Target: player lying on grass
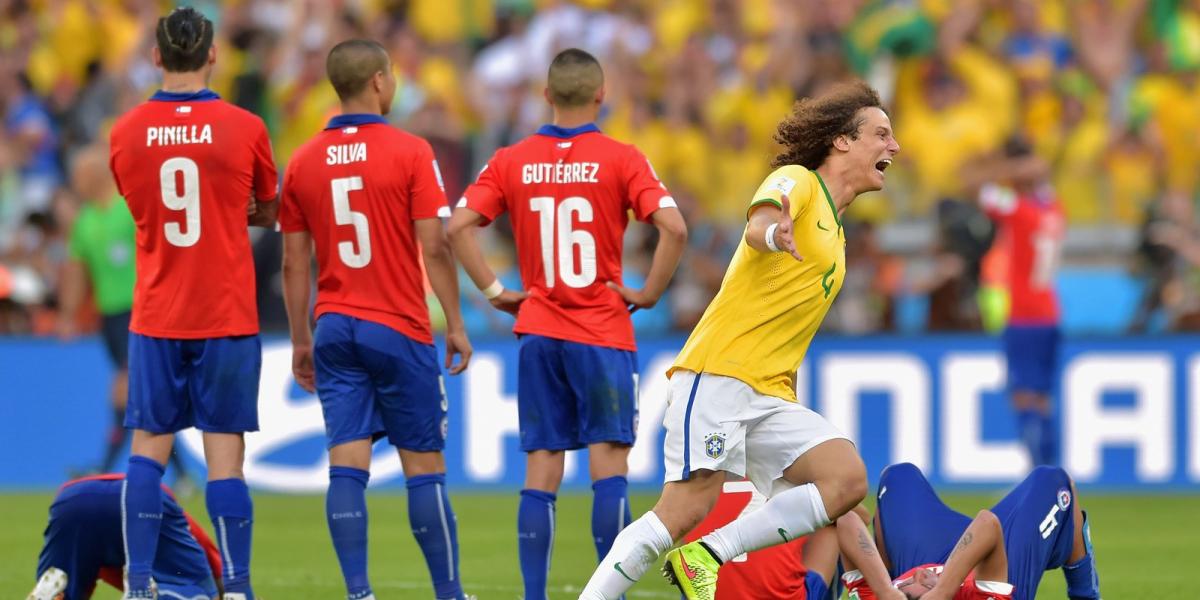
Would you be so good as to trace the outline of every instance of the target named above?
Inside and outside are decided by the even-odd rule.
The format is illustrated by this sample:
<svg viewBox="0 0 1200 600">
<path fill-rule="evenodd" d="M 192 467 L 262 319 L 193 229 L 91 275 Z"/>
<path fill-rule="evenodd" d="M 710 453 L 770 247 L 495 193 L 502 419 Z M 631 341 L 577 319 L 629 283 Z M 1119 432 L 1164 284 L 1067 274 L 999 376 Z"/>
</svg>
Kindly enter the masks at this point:
<svg viewBox="0 0 1200 600">
<path fill-rule="evenodd" d="M 1100 592 L 1086 514 L 1081 509 L 1073 482 L 1064 469 L 1042 466 L 1036 468 L 1007 495 L 990 509 L 1001 525 L 1008 563 L 1008 582 L 1014 586 L 1012 600 L 1031 600 L 1035 597 L 1043 572 L 1061 567 L 1066 579 L 1068 597 L 1073 600 L 1099 600 Z M 945 563 L 972 520 L 945 505 L 919 470 L 911 463 L 889 466 L 880 477 L 874 526 L 879 558 L 893 578 L 898 577 L 924 565 Z"/>
<path fill-rule="evenodd" d="M 962 600 L 1007 600 L 1012 587 L 1006 583 L 1007 569 L 999 520 L 984 510 L 960 540 L 958 551 L 944 565 L 922 565 L 903 575 L 894 584 L 878 554 L 866 524 L 871 515 L 861 506 L 838 519 L 837 527 L 827 526 L 808 536 L 736 557 L 722 566 L 715 596 L 716 600 L 824 600 L 841 597 L 840 589 L 831 589 L 841 558 L 842 568 L 849 571 L 842 577 L 853 599 L 903 600 L 907 598 L 936 598 L 946 589 L 952 594 L 940 597 Z M 765 500 L 748 481 L 726 482 L 717 504 L 700 525 L 685 537 L 685 541 L 693 541 L 740 516 L 757 510 Z"/>
<path fill-rule="evenodd" d="M 26 600 L 79 600 L 92 597 L 98 578 L 122 591 L 122 568 L 126 561 L 122 528 L 122 502 L 124 474 L 106 474 L 72 480 L 62 486 L 50 507 L 50 515 L 37 568 L 38 582 Z M 221 573 L 220 552 L 198 523 L 180 507 L 169 490 L 163 485 L 162 521 L 152 565 L 153 580 L 157 583 L 158 597 L 191 600 L 210 600 L 220 593 L 217 586 Z"/>
<path fill-rule="evenodd" d="M 926 600 L 1011 600 L 1014 587 L 1007 581 L 1008 567 L 1002 524 L 995 514 L 982 509 L 960 537 L 944 564 L 936 563 L 916 565 L 892 580 L 867 528 L 868 513 L 860 507 L 838 519 L 836 528 L 843 567 L 848 570 L 841 576 L 852 600 L 901 600 L 919 598 Z"/>
</svg>

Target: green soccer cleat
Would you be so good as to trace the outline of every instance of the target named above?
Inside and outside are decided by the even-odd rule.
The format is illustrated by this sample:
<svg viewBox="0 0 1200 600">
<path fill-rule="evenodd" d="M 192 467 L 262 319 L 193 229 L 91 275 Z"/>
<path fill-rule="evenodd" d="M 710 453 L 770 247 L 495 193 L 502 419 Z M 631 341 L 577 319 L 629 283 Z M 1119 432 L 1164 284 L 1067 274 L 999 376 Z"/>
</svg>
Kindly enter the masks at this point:
<svg viewBox="0 0 1200 600">
<path fill-rule="evenodd" d="M 673 550 L 668 553 L 662 569 L 663 576 L 671 583 L 677 586 L 687 600 L 714 600 L 720 564 L 714 555 L 697 540 Z"/>
</svg>

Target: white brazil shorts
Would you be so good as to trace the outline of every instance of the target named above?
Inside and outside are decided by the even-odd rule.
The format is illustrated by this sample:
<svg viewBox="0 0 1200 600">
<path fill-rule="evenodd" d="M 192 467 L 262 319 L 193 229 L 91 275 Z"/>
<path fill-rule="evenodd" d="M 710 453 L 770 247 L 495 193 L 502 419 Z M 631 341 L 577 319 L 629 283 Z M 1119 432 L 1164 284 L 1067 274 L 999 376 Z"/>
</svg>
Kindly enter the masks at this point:
<svg viewBox="0 0 1200 600">
<path fill-rule="evenodd" d="M 761 394 L 739 379 L 678 369 L 670 378 L 668 403 L 664 419 L 666 434 L 664 444 L 665 482 L 685 480 L 696 470 L 725 471 L 748 479 L 766 497 L 795 486 L 782 478 L 783 471 L 808 450 L 825 441 L 849 438 L 819 414 L 797 403 Z"/>
</svg>

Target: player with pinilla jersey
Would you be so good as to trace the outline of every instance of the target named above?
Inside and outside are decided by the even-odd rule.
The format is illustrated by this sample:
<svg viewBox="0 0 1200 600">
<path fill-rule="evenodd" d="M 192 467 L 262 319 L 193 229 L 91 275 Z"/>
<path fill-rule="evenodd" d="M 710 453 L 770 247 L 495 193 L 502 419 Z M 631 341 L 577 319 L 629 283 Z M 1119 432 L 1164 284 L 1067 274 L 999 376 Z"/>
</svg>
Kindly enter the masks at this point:
<svg viewBox="0 0 1200 600">
<path fill-rule="evenodd" d="M 390 126 L 383 116 L 390 107 L 397 86 L 386 50 L 374 41 L 350 39 L 333 47 L 325 62 L 329 79 L 341 101 L 342 113 L 293 155 L 284 179 L 280 220 L 284 236 L 284 289 L 293 345 L 293 370 L 299 385 L 318 394 L 325 419 L 330 465 L 326 504 L 328 524 L 350 600 L 375 598 L 367 575 L 367 511 L 365 495 L 374 440 L 383 435 L 398 449 L 408 488 L 408 510 L 412 531 L 425 557 L 438 599 L 464 599 L 459 569 L 456 519 L 446 492 L 444 450 L 448 407 L 425 298 L 422 264 L 447 318 L 445 367 L 454 375 L 466 369 L 471 353 L 460 309 L 456 270 L 441 218 L 450 214 L 433 151 L 425 140 Z M 314 247 L 318 265 L 315 336 L 309 318 L 310 262 Z M 462 355 L 459 364 L 450 363 L 455 354 Z"/>
<path fill-rule="evenodd" d="M 1060 342 L 1059 309 L 1054 283 L 1065 231 L 1065 220 L 1055 194 L 1048 181 L 1049 166 L 1022 139 L 1014 138 L 1006 144 L 1003 158 L 993 164 L 992 181 L 980 189 L 979 202 L 985 212 L 998 226 L 998 240 L 1008 251 L 1007 285 L 1010 301 L 1009 313 L 1003 337 L 1008 373 L 1008 386 L 1013 406 L 1017 413 L 1020 435 L 1034 465 L 1058 464 L 1058 436 L 1051 399 L 1056 375 Z"/>
<path fill-rule="evenodd" d="M 124 476 L 120 474 L 103 474 L 75 479 L 62 485 L 50 507 L 43 547 L 38 558 L 38 582 L 26 600 L 82 600 L 92 597 L 98 579 L 118 589 L 122 589 L 122 569 L 126 561 L 122 531 L 122 493 Z M 221 568 L 220 553 L 207 534 L 194 519 L 179 506 L 170 490 L 163 485 L 162 521 L 152 567 L 159 597 L 209 600 L 217 595 Z"/>
<path fill-rule="evenodd" d="M 604 98 L 604 75 L 596 59 L 584 51 L 570 48 L 558 54 L 550 65 L 545 96 L 554 111 L 554 122 L 517 144 L 498 151 L 459 201 L 450 226 L 451 242 L 468 275 L 496 308 L 517 314 L 514 331 L 520 338 L 518 393 L 520 448 L 527 453 L 527 472 L 518 512 L 518 547 L 526 600 L 544 600 L 553 538 L 556 494 L 563 476 L 565 451 L 588 447 L 594 494 L 592 531 L 598 555 L 603 557 L 630 516 L 627 493 L 628 454 L 635 439 L 637 419 L 637 359 L 630 309 L 653 307 L 667 287 L 686 242 L 686 225 L 671 196 L 639 150 L 603 135 L 594 123 Z M 524 292 L 504 289 L 482 256 L 474 231 L 506 212 L 511 216 Z M 622 281 L 622 241 L 630 210 L 636 219 L 654 224 L 659 233 L 658 245 L 643 289 L 625 288 Z"/>
<path fill-rule="evenodd" d="M 260 118 L 222 100 L 206 86 L 216 58 L 212 22 L 192 8 L 179 8 L 157 22 L 154 60 L 163 70 L 162 89 L 119 119 L 111 131 L 110 164 L 116 183 L 136 223 L 136 284 L 130 329 L 129 364 L 130 389 L 125 424 L 134 431 L 124 495 L 128 552 L 126 598 L 153 598 L 151 569 L 162 518 L 161 477 L 177 431 L 193 426 L 203 432 L 208 471 L 206 502 L 227 565 L 223 574 L 226 600 L 254 600 L 249 571 L 254 506 L 243 477 L 244 433 L 258 430 L 257 395 L 262 360 L 255 295 L 255 276 L 247 225 L 274 226 L 277 177 L 266 126 Z"/>
</svg>

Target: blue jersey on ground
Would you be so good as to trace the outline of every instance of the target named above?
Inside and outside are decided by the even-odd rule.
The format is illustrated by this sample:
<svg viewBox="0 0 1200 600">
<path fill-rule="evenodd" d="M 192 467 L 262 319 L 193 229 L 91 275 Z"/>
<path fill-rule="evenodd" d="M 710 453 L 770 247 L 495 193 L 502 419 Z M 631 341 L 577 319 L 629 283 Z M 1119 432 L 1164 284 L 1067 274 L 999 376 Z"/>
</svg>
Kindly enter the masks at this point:
<svg viewBox="0 0 1200 600">
<path fill-rule="evenodd" d="M 36 574 L 38 578 L 51 566 L 66 572 L 68 580 L 65 600 L 79 600 L 91 597 L 98 579 L 119 584 L 122 566 L 126 563 L 122 530 L 122 492 L 124 480 L 122 475 L 104 475 L 70 482 L 62 487 L 51 505 Z M 162 598 L 180 598 L 188 600 L 209 600 L 217 594 L 212 565 L 183 510 L 169 494 L 164 493 L 163 518 L 152 573 Z M 206 535 L 200 533 L 208 546 L 212 546 Z"/>
<path fill-rule="evenodd" d="M 1074 540 L 1075 524 L 1070 478 L 1062 468 L 1042 466 L 1037 468 L 991 509 L 1001 521 L 1009 568 L 1009 582 L 1015 586 L 1013 600 L 1031 600 L 1035 597 L 1043 572 L 1065 566 L 1070 556 Z M 973 519 L 955 511 L 943 503 L 919 469 L 909 462 L 886 467 L 880 478 L 877 500 L 878 536 L 882 534 L 882 544 L 891 563 L 890 576 L 895 577 L 924 564 L 945 564 L 956 543 Z"/>
</svg>

